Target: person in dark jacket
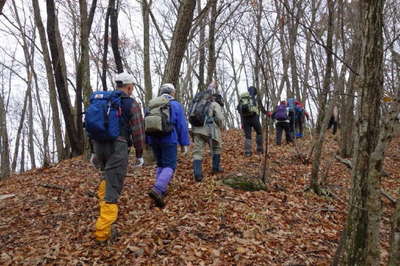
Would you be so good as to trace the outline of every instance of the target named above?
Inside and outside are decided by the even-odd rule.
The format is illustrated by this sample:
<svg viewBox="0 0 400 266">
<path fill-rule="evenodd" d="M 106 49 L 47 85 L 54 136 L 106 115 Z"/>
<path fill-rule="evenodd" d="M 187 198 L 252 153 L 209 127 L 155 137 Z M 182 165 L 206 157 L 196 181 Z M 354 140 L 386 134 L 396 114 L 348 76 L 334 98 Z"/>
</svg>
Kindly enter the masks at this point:
<svg viewBox="0 0 400 266">
<path fill-rule="evenodd" d="M 281 145 L 282 134 L 284 130 L 285 131 L 286 139 L 287 143 L 293 142 L 290 133 L 290 122 L 288 106 L 286 102 L 287 101 L 281 101 L 279 105 L 277 106 L 272 114 L 272 118 L 273 120 L 277 120 L 276 125 L 276 145 Z"/>
<path fill-rule="evenodd" d="M 247 92 L 240 94 L 239 105 L 236 107 L 241 117 L 242 124 L 242 128 L 244 132 L 245 139 L 244 146 L 244 152 L 245 156 L 252 156 L 252 129 L 254 129 L 256 133 L 256 152 L 262 154 L 264 151 L 263 142 L 262 129 L 260 121 L 260 109 L 263 113 L 267 113 L 266 112 L 262 105 L 261 100 L 257 95 L 257 90 L 254 86 L 250 86 Z"/>
<path fill-rule="evenodd" d="M 164 198 L 167 192 L 168 187 L 177 166 L 177 146 L 180 145 L 183 153 L 186 154 L 188 150 L 188 146 L 190 145 L 188 125 L 183 107 L 179 102 L 174 99 L 175 91 L 173 84 L 168 83 L 162 85 L 160 89 L 160 95 L 169 99 L 170 109 L 170 119 L 174 127 L 173 131 L 167 136 L 157 137 L 152 136 L 147 138 L 148 142 L 152 149 L 157 162 L 156 175 L 156 182 L 148 194 L 154 201 L 156 205 L 161 208 L 165 206 Z"/>
</svg>

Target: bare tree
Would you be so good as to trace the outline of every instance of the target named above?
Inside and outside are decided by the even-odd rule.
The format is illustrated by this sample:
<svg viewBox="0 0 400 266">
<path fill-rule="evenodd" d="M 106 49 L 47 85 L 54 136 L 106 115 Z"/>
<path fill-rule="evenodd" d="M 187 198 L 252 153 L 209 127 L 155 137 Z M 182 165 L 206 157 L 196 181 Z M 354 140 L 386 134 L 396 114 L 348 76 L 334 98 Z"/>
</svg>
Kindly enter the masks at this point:
<svg viewBox="0 0 400 266">
<path fill-rule="evenodd" d="M 72 155 L 75 156 L 83 153 L 83 148 L 82 139 L 80 139 L 74 119 L 74 117 L 69 95 L 68 90 L 66 67 L 63 47 L 59 29 L 57 16 L 56 14 L 54 1 L 46 0 L 47 12 L 47 33 L 52 59 L 52 63 L 58 94 L 59 100 L 64 117 L 66 129 L 71 147 Z"/>
<path fill-rule="evenodd" d="M 150 100 L 151 100 L 152 96 L 152 87 L 151 72 L 150 59 L 151 61 L 150 54 L 150 9 L 152 4 L 152 0 L 150 0 L 147 4 L 147 0 L 143 0 L 142 5 L 143 27 L 143 59 L 144 63 L 143 65 L 144 79 L 145 83 L 144 84 L 146 93 L 145 94 L 145 104 L 147 105 Z"/>
<path fill-rule="evenodd" d="M 65 154 L 64 150 L 61 121 L 58 107 L 56 86 L 55 84 L 53 71 L 51 67 L 52 66 L 50 56 L 45 29 L 41 18 L 39 5 L 38 0 L 32 0 L 34 16 L 36 26 L 38 30 L 41 45 L 42 49 L 43 58 L 46 71 L 47 82 L 49 90 L 50 98 L 50 104 L 52 112 L 52 120 L 55 139 L 56 145 L 58 161 L 64 159 Z"/>
<path fill-rule="evenodd" d="M 187 37 L 191 27 L 194 14 L 194 10 L 196 5 L 196 1 L 190 0 L 185 0 L 181 2 L 179 7 L 178 16 L 175 26 L 170 48 L 169 51 L 167 62 L 165 66 L 163 78 L 161 83 L 171 83 L 177 85 L 178 78 L 182 60 L 186 49 L 188 40 Z M 177 94 L 179 98 L 179 91 Z"/>
<path fill-rule="evenodd" d="M 358 105 L 358 114 L 356 136 L 356 140 L 354 148 L 352 179 L 353 179 L 346 229 L 343 235 L 343 254 L 337 253 L 339 260 L 339 265 L 378 265 L 380 260 L 379 243 L 379 233 L 381 213 L 380 188 L 380 178 L 386 146 L 390 140 L 393 127 L 388 123 L 380 125 L 381 118 L 380 111 L 383 92 L 383 12 L 384 0 L 361 0 L 359 8 L 364 10 L 362 27 L 363 31 L 360 79 L 360 97 Z M 390 120 L 394 119 L 397 112 L 393 112 Z"/>
</svg>

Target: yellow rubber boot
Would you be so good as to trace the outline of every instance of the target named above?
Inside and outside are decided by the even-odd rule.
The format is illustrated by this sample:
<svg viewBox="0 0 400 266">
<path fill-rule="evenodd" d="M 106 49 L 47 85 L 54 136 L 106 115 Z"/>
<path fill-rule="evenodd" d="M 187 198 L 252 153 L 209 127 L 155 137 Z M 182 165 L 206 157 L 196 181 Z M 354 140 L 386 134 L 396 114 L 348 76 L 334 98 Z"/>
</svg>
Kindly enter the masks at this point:
<svg viewBox="0 0 400 266">
<path fill-rule="evenodd" d="M 107 203 L 101 200 L 100 205 L 100 215 L 97 220 L 96 223 L 96 229 L 95 234 L 96 240 L 101 241 L 105 241 L 109 239 L 111 235 L 111 225 L 116 221 L 118 214 L 118 208 L 117 204 Z"/>
<path fill-rule="evenodd" d="M 106 181 L 104 180 L 102 180 L 99 185 L 97 194 L 98 196 L 99 201 L 102 202 L 104 201 L 106 186 Z"/>
</svg>

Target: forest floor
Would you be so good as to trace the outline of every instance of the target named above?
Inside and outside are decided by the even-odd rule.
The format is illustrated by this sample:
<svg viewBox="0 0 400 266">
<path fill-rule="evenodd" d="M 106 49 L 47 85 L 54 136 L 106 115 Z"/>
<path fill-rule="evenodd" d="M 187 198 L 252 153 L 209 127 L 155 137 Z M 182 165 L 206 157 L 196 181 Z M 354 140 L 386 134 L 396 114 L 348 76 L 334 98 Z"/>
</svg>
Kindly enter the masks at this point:
<svg viewBox="0 0 400 266">
<path fill-rule="evenodd" d="M 0 195 L 11 194 L 16 196 L 0 200 L 0 265 L 28 264 L 66 264 L 83 265 L 87 264 L 154 265 L 328 265 L 334 255 L 346 217 L 348 196 L 351 182 L 349 169 L 333 157 L 338 149 L 335 137 L 328 133 L 322 161 L 321 174 L 326 176 L 327 186 L 336 197 L 319 196 L 305 191 L 309 183 L 311 164 L 303 164 L 296 156 L 296 149 L 290 145 L 277 146 L 270 144 L 270 180 L 267 191 L 247 192 L 230 188 L 220 182 L 224 176 L 237 175 L 259 175 L 262 157 L 255 155 L 249 159 L 242 155 L 243 138 L 239 130 L 224 132 L 224 144 L 222 162 L 225 174 L 211 175 L 209 155 L 204 162 L 205 180 L 196 184 L 192 177 L 191 156 L 180 157 L 178 169 L 171 185 L 164 209 L 155 208 L 147 194 L 154 181 L 154 166 L 147 166 L 141 169 L 130 168 L 120 200 L 120 211 L 116 226 L 121 234 L 117 241 L 106 246 L 97 246 L 93 238 L 94 225 L 98 212 L 96 193 L 100 172 L 79 157 L 64 161 L 50 168 L 32 170 L 0 182 Z M 390 145 L 385 162 L 385 170 L 390 176 L 382 178 L 384 190 L 394 198 L 398 198 L 400 157 L 399 150 L 400 139 L 396 139 Z M 390 220 L 395 205 L 382 196 L 383 209 L 381 233 L 381 246 L 382 264 L 387 263 Z M 300 152 L 307 154 L 310 148 L 310 136 L 297 141 Z"/>
</svg>

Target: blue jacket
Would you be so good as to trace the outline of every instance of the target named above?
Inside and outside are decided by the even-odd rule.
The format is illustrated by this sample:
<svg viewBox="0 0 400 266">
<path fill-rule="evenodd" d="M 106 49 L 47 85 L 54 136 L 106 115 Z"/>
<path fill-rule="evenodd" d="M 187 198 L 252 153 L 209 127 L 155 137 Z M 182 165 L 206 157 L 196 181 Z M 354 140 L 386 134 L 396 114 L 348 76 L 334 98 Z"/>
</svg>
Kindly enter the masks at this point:
<svg viewBox="0 0 400 266">
<path fill-rule="evenodd" d="M 178 101 L 174 100 L 172 96 L 165 94 L 163 96 L 170 99 L 170 119 L 174 126 L 173 131 L 169 135 L 161 137 L 148 137 L 147 140 L 148 144 L 175 144 L 183 146 L 189 146 L 190 144 L 188 125 L 185 115 L 184 109 L 182 105 Z"/>
</svg>

